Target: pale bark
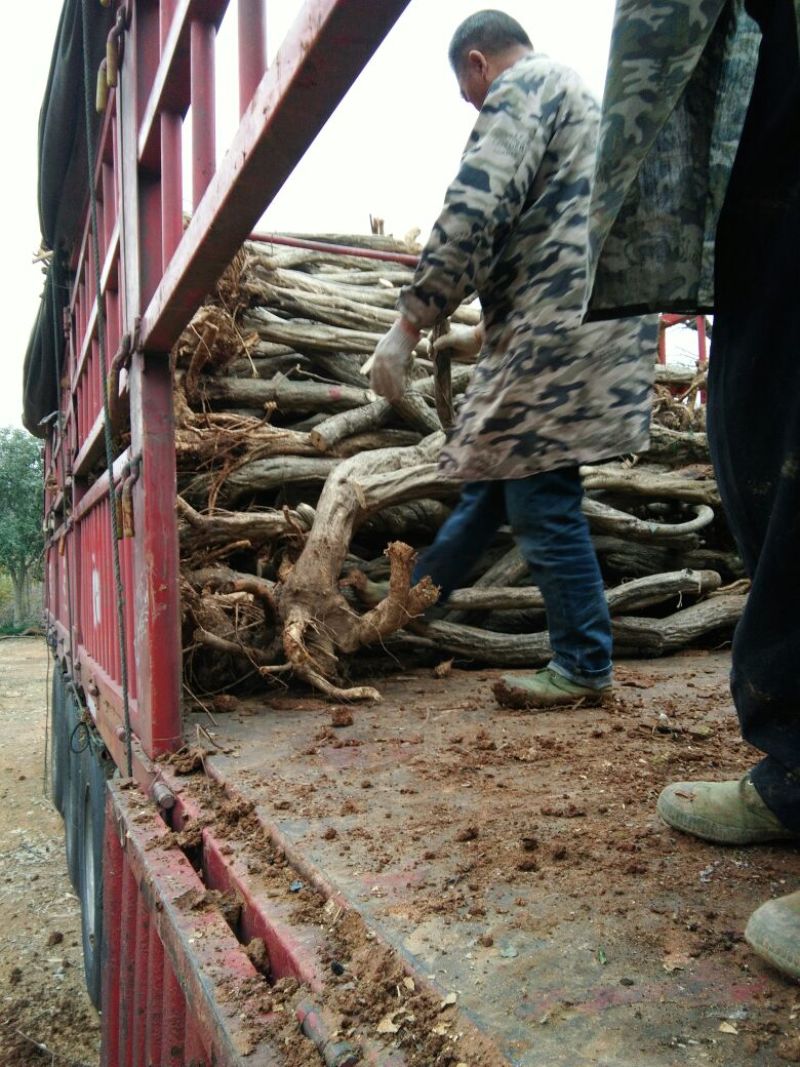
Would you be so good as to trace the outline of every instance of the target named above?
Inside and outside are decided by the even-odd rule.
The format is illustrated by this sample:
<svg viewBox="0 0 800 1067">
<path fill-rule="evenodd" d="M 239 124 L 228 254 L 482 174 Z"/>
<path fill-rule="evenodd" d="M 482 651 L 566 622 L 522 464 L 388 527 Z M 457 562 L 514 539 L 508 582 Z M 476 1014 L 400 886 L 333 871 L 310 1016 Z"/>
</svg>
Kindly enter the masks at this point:
<svg viewBox="0 0 800 1067">
<path fill-rule="evenodd" d="M 741 616 L 746 600 L 745 596 L 733 594 L 713 597 L 662 619 L 642 618 L 626 616 L 616 618 L 611 622 L 615 645 L 618 651 L 630 656 L 660 656 L 686 647 L 699 638 L 723 628 L 731 629 Z M 403 634 L 401 643 L 431 648 L 461 658 L 497 666 L 536 668 L 547 663 L 552 654 L 547 633 L 513 634 L 487 631 L 479 628 L 438 621 L 427 623 L 415 623 L 413 633 Z"/>
<path fill-rule="evenodd" d="M 377 691 L 357 693 L 337 688 L 338 654 L 356 651 L 357 647 L 375 640 L 421 612 L 436 599 L 436 591 L 426 580 L 413 587 L 409 586 L 414 553 L 406 546 L 395 544 L 388 549 L 392 567 L 389 600 L 361 617 L 352 609 L 339 588 L 339 577 L 346 557 L 355 524 L 376 510 L 422 495 L 437 496 L 449 485 L 438 477 L 433 459 L 441 445 L 441 435 L 436 435 L 415 448 L 381 450 L 363 454 L 342 462 L 328 479 L 317 506 L 315 520 L 302 553 L 279 591 L 279 607 L 283 621 L 285 653 L 296 674 L 315 686 L 344 699 L 377 698 Z"/>
<path fill-rule="evenodd" d="M 676 572 L 647 576 L 607 590 L 606 597 L 610 612 L 618 614 L 642 609 L 683 594 L 701 596 L 718 589 L 721 584 L 721 576 L 713 571 L 692 571 L 688 569 Z M 461 611 L 534 610 L 544 609 L 544 599 L 537 587 L 474 587 L 453 590 L 448 601 L 448 606 Z"/>
</svg>

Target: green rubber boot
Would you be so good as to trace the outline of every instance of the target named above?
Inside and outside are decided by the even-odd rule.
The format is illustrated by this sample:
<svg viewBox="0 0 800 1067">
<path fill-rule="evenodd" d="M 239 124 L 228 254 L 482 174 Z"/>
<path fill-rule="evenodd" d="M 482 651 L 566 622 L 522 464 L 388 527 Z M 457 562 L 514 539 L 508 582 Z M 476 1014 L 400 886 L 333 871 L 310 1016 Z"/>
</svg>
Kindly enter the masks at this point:
<svg viewBox="0 0 800 1067">
<path fill-rule="evenodd" d="M 756 953 L 781 972 L 795 979 L 800 979 L 800 891 L 767 902 L 759 907 L 752 915 L 745 930 L 745 938 Z"/>
<path fill-rule="evenodd" d="M 603 703 L 611 694 L 611 684 L 600 689 L 581 685 L 570 680 L 550 668 L 546 668 L 529 674 L 505 674 L 493 686 L 494 695 L 501 706 L 518 709 L 541 710 L 563 706 L 583 705 L 595 706 Z"/>
<path fill-rule="evenodd" d="M 662 819 L 670 826 L 705 840 L 717 843 L 743 845 L 796 838 L 796 834 L 784 827 L 764 803 L 747 774 L 738 781 L 673 783 L 663 790 L 657 801 L 657 810 Z"/>
</svg>

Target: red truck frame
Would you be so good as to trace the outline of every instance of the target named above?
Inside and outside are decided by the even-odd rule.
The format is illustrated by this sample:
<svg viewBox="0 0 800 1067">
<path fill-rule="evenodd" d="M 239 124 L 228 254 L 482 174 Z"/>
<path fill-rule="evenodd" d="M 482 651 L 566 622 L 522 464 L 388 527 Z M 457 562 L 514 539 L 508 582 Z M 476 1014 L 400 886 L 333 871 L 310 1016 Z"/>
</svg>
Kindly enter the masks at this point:
<svg viewBox="0 0 800 1067">
<path fill-rule="evenodd" d="M 228 0 L 126 0 L 117 3 L 106 71 L 119 66 L 117 85 L 110 89 L 97 142 L 80 241 L 73 251 L 59 417 L 51 425 L 46 445 L 48 539 L 46 561 L 49 635 L 57 663 L 53 686 L 52 779 L 55 802 L 64 815 L 69 869 L 82 901 L 87 985 L 103 1012 L 103 1064 L 112 1066 L 242 1063 L 241 1022 L 220 1011 L 217 987 L 226 975 L 245 977 L 255 973 L 225 924 L 211 918 L 202 950 L 170 903 L 177 887 L 197 886 L 197 875 L 182 853 L 167 861 L 147 846 L 167 829 L 154 812 L 110 780 L 119 769 L 180 823 L 187 811 L 161 779 L 155 760 L 182 745 L 178 554 L 174 433 L 169 353 L 176 339 L 403 10 L 409 0 L 307 0 L 271 66 L 266 65 L 266 0 L 237 0 L 240 125 L 219 167 L 215 139 L 215 42 Z M 288 973 L 304 976 L 303 965 L 254 906 L 246 910 L 245 925 L 262 931 Z M 183 124 L 191 114 L 191 219 L 183 225 Z M 230 862 L 217 851 L 217 870 L 205 872 L 208 884 L 237 884 Z M 281 1063 L 280 1055 L 266 1046 L 248 1054 L 247 1063 Z M 102 455 L 107 432 L 114 441 L 111 470 Z M 83 0 L 83 19 L 96 17 L 96 0 Z M 224 951 L 223 974 L 211 964 Z"/>
<path fill-rule="evenodd" d="M 112 0 L 114 17 L 101 81 L 112 82 L 97 133 L 81 227 L 68 264 L 72 282 L 64 324 L 65 346 L 57 417 L 50 421 L 46 446 L 47 581 L 48 631 L 56 662 L 52 690 L 51 777 L 54 802 L 64 816 L 68 867 L 81 903 L 87 988 L 102 1012 L 103 1067 L 188 1067 L 280 1065 L 287 1063 L 272 1020 L 235 1004 L 229 990 L 250 988 L 261 978 L 242 946 L 263 939 L 273 979 L 294 978 L 304 984 L 296 1018 L 328 1067 L 365 1063 L 380 1067 L 403 1067 L 403 1053 L 381 1046 L 353 1049 L 333 1033 L 326 1011 L 313 1001 L 323 986 L 315 934 L 248 881 L 248 854 L 202 822 L 203 811 L 160 759 L 182 747 L 180 608 L 171 350 L 183 329 L 405 7 L 409 0 L 307 0 L 271 66 L 266 65 L 266 0 L 237 0 L 240 125 L 218 168 L 215 138 L 215 49 L 228 0 Z M 344 891 L 278 828 L 266 834 L 294 872 L 336 907 L 350 908 Z M 235 930 L 217 909 L 191 910 L 179 902 L 201 898 L 209 890 L 233 894 L 242 906 Z M 190 824 L 203 826 L 200 856 L 169 843 Z M 191 167 L 183 168 L 184 126 L 191 115 Z M 98 17 L 99 0 L 79 0 L 84 21 Z M 224 771 L 210 763 L 209 776 L 226 785 Z M 408 969 L 409 980 L 423 988 L 427 976 Z M 75 92 L 94 91 L 95 70 Z M 281 756 L 270 722 L 267 745 Z M 397 958 L 410 967 L 402 945 L 395 944 Z M 193 207 L 187 224 L 182 210 L 187 196 Z M 185 169 L 191 173 L 191 190 L 183 190 Z M 490 1018 L 507 1008 L 491 1002 Z M 464 1013 L 458 1031 L 473 1025 Z"/>
</svg>

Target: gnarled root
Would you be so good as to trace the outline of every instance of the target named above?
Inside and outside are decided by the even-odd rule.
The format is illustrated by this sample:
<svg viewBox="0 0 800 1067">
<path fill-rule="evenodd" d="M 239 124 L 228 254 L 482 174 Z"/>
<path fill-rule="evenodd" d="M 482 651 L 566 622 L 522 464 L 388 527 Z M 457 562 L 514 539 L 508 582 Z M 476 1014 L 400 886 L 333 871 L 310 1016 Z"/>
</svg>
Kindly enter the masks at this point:
<svg viewBox="0 0 800 1067">
<path fill-rule="evenodd" d="M 338 653 L 352 653 L 361 647 L 375 642 L 403 627 L 438 599 L 438 590 L 427 577 L 412 587 L 411 580 L 416 554 L 411 547 L 401 542 L 393 542 L 386 550 L 391 569 L 388 596 L 361 617 L 353 612 L 338 590 L 326 599 L 329 610 L 322 619 L 313 617 L 299 604 L 293 605 L 283 631 L 284 652 L 296 675 L 325 694 L 338 700 L 380 700 L 380 693 L 372 687 L 341 688 L 329 680 L 336 675 Z"/>
</svg>

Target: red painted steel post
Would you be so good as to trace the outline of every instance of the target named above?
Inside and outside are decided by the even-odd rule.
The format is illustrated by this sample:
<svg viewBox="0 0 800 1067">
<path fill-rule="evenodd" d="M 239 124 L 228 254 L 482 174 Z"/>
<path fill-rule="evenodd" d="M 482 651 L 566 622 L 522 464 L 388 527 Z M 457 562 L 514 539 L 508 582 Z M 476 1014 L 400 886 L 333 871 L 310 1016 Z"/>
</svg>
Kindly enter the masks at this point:
<svg viewBox="0 0 800 1067">
<path fill-rule="evenodd" d="M 140 174 L 139 183 L 139 207 L 141 226 L 140 253 L 141 261 L 141 294 L 143 299 L 148 300 L 150 293 L 154 291 L 163 270 L 163 255 L 164 239 L 162 233 L 162 184 L 160 176 Z"/>
<path fill-rule="evenodd" d="M 160 1064 L 164 1028 L 163 1009 L 164 975 L 164 950 L 158 933 L 156 921 L 150 920 L 148 960 L 146 981 L 148 992 L 145 1026 L 145 1048 L 147 1064 Z"/>
<path fill-rule="evenodd" d="M 707 362 L 707 337 L 705 316 L 699 316 L 696 321 L 698 334 L 699 364 L 702 368 Z"/>
<path fill-rule="evenodd" d="M 264 0 L 239 0 L 238 5 L 239 90 L 240 116 L 244 114 L 266 69 L 266 6 Z"/>
<path fill-rule="evenodd" d="M 177 0 L 160 0 L 159 10 L 160 26 L 160 53 L 163 52 L 163 48 L 167 38 L 176 8 Z"/>
<path fill-rule="evenodd" d="M 182 671 L 178 592 L 179 557 L 175 503 L 177 495 L 172 379 L 167 356 L 136 353 L 132 364 L 130 381 L 132 453 L 141 457 L 140 475 L 133 488 L 134 513 L 136 517 L 134 552 L 136 581 L 135 602 L 137 626 L 136 637 L 138 676 L 139 737 L 148 756 L 154 758 L 179 746 L 182 734 L 180 695 Z"/>
<path fill-rule="evenodd" d="M 182 209 L 182 120 L 180 114 L 165 113 L 160 116 L 161 157 L 162 270 L 166 269 L 179 243 L 183 232 Z"/>
<path fill-rule="evenodd" d="M 131 424 L 131 455 L 139 461 L 139 476 L 133 487 L 135 530 L 133 551 L 137 708 L 137 732 L 146 754 L 151 758 L 177 747 L 181 736 L 180 699 L 181 659 L 177 578 L 178 572 L 177 524 L 175 519 L 176 481 L 172 384 L 167 353 L 133 356 L 129 377 Z M 160 179 L 143 176 L 138 163 L 139 129 L 156 73 L 161 47 L 161 10 L 153 2 L 135 5 L 132 31 L 126 39 L 126 58 L 120 70 L 122 139 L 123 243 L 125 290 L 125 330 L 132 335 L 145 301 L 158 285 L 163 273 Z"/>
<path fill-rule="evenodd" d="M 114 172 L 113 166 L 105 161 L 102 165 L 102 202 L 103 248 L 108 250 L 116 221 L 116 194 Z"/>
<path fill-rule="evenodd" d="M 698 342 L 698 359 L 699 369 L 702 370 L 706 367 L 708 362 L 707 351 L 707 344 L 706 321 L 705 316 L 701 316 L 697 318 Z M 704 405 L 707 403 L 707 390 L 704 389 L 699 391 L 699 402 Z"/>
<path fill-rule="evenodd" d="M 174 972 L 169 958 L 164 952 L 164 962 L 162 1032 L 161 1057 L 155 1061 L 163 1067 L 184 1067 L 184 1041 L 186 1006 L 185 998 Z"/>
<path fill-rule="evenodd" d="M 106 803 L 103 866 L 103 930 L 102 989 L 101 997 L 102 1011 L 102 1044 L 101 1059 L 102 1067 L 115 1067 L 120 1062 L 119 1044 L 121 929 L 123 886 L 123 852 L 117 836 L 113 805 L 109 793 Z"/>
<path fill-rule="evenodd" d="M 205 1067 L 207 1062 L 205 1050 L 200 1038 L 195 1018 L 191 1013 L 187 1013 L 186 1020 L 184 1042 L 184 1067 Z"/>
<path fill-rule="evenodd" d="M 118 1047 L 118 1060 L 114 1067 L 136 1067 L 132 1058 L 132 1015 L 135 993 L 134 981 L 138 892 L 138 885 L 123 853 L 122 902 L 119 914 L 121 951 L 120 960 L 120 971 Z"/>
<path fill-rule="evenodd" d="M 68 598 L 70 593 L 67 587 L 67 568 L 68 566 L 72 587 L 72 625 L 66 624 L 69 630 L 68 653 L 68 669 L 70 674 L 74 674 L 78 656 L 77 650 L 81 641 L 83 589 L 83 568 L 81 564 L 80 542 L 81 534 L 80 527 L 73 523 L 69 532 L 65 537 L 63 570 L 64 582 L 65 603 L 69 603 Z"/>
<path fill-rule="evenodd" d="M 129 596 L 126 601 L 126 631 L 128 664 L 135 664 L 136 632 L 136 624 L 134 596 Z M 124 573 L 124 587 L 128 590 L 135 590 L 135 581 L 134 556 L 131 542 L 127 541 L 122 554 Z M 129 696 L 138 701 L 138 670 L 131 670 L 129 674 Z"/>
<path fill-rule="evenodd" d="M 148 983 L 151 918 L 144 895 L 140 893 L 137 913 L 135 959 L 133 1021 L 132 1033 L 133 1061 L 135 1067 L 147 1067 L 148 1063 L 146 1056 L 146 1037 L 148 1010 L 151 996 L 151 990 Z"/>
<path fill-rule="evenodd" d="M 193 208 L 198 206 L 216 170 L 215 91 L 215 47 L 216 31 L 212 22 L 192 21 L 190 33 L 191 69 L 192 149 L 193 161 L 192 173 Z"/>
<path fill-rule="evenodd" d="M 169 267 L 142 316 L 141 339 L 146 350 L 164 351 L 170 348 L 288 177 L 404 9 L 410 0 L 383 0 L 379 3 L 366 3 L 362 0 L 306 0 L 280 49 L 281 61 L 267 70 L 227 152 L 192 217 Z M 193 109 L 199 100 L 192 94 Z"/>
</svg>

